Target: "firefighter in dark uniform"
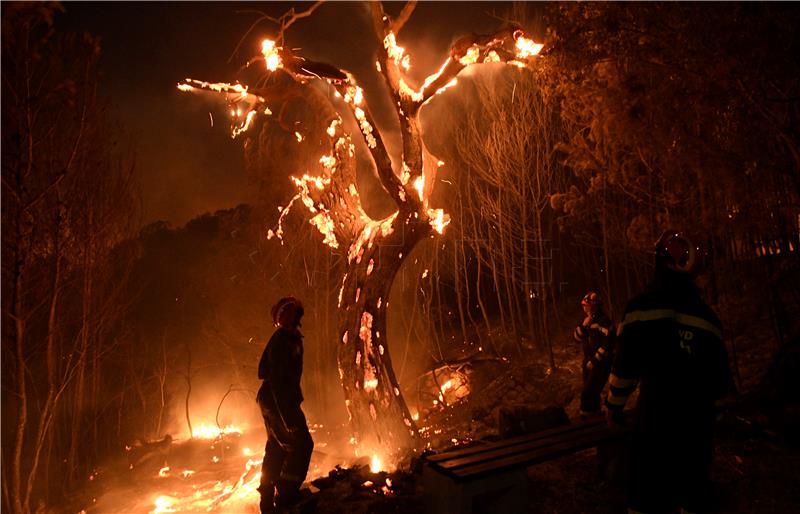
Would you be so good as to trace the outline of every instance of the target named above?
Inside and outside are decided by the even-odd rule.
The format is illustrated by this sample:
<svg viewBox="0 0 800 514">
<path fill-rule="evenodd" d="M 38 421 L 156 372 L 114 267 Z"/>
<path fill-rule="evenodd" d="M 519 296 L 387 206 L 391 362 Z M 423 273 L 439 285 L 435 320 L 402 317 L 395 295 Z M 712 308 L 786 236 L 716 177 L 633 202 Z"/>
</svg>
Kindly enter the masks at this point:
<svg viewBox="0 0 800 514">
<path fill-rule="evenodd" d="M 299 329 L 304 311 L 300 301 L 292 297 L 284 297 L 272 309 L 273 322 L 277 328 L 266 346 L 259 362 L 258 376 L 263 382 L 257 394 L 257 401 L 260 407 L 267 431 L 267 437 L 259 491 L 261 495 L 260 509 L 262 514 L 275 512 L 275 508 L 285 508 L 297 499 L 300 487 L 306 476 L 313 448 L 313 441 L 300 405 L 303 400 L 300 384 L 303 364 L 303 336 Z"/>
<path fill-rule="evenodd" d="M 660 238 L 655 247 L 655 276 L 644 292 L 629 302 L 618 332 L 616 352 L 606 404 L 608 421 L 613 426 L 621 423 L 622 410 L 628 397 L 638 385 L 640 389 L 636 409 L 628 499 L 629 512 L 673 512 L 679 507 L 685 512 L 702 512 L 708 508 L 709 472 L 713 452 L 712 437 L 715 401 L 733 391 L 733 383 L 718 317 L 702 299 L 693 279 L 702 267 L 703 256 L 700 248 L 680 232 L 667 230 Z"/>
<path fill-rule="evenodd" d="M 586 316 L 582 323 L 577 326 L 573 333 L 574 339 L 582 344 L 583 354 L 583 389 L 581 394 L 580 415 L 584 417 L 595 414 L 601 414 L 601 395 L 609 375 L 612 361 L 614 332 L 613 323 L 603 311 L 601 297 L 595 292 L 588 292 L 580 302 Z"/>
</svg>

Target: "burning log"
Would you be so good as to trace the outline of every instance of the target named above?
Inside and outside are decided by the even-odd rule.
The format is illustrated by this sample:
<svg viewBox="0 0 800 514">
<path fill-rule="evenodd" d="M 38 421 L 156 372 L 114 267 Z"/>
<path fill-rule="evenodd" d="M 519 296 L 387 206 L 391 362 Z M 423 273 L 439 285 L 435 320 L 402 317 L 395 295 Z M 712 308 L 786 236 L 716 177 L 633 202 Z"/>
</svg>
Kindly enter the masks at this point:
<svg viewBox="0 0 800 514">
<path fill-rule="evenodd" d="M 420 88 L 414 88 L 405 81 L 404 71 L 410 69 L 410 58 L 397 43 L 397 33 L 414 8 L 409 4 L 394 22 L 377 2 L 369 4 L 379 49 L 376 66 L 386 81 L 401 128 L 402 142 L 402 163 L 400 177 L 394 172 L 388 152 L 365 102 L 363 92 L 350 73 L 330 65 L 303 59 L 272 40 L 264 40 L 258 60 L 270 74 L 284 74 L 298 84 L 302 95 L 321 114 L 331 151 L 320 158 L 320 174 L 291 177 L 298 191 L 281 213 L 276 228 L 268 232 L 268 237 L 282 238 L 284 217 L 299 200 L 311 214 L 309 222 L 319 230 L 326 245 L 346 253 L 347 264 L 339 294 L 339 372 L 356 444 L 361 455 L 378 455 L 386 461 L 402 450 L 421 446 L 416 425 L 404 399 L 392 366 L 388 342 L 386 317 L 390 288 L 399 269 L 416 245 L 426 237 L 442 234 L 450 219 L 446 213 L 428 205 L 435 173 L 441 162 L 425 167 L 431 155 L 424 149 L 418 111 L 431 98 L 455 83 L 456 76 L 468 65 L 487 62 L 506 62 L 523 67 L 542 49 L 515 26 L 487 36 L 468 36 L 457 41 L 440 70 L 426 79 Z M 355 122 L 375 164 L 381 184 L 396 205 L 396 212 L 383 219 L 372 219 L 363 211 L 355 179 L 355 145 L 345 132 L 337 107 L 344 107 Z M 187 91 L 201 87 L 224 95 L 239 106 L 235 111 L 234 136 L 247 131 L 256 115 L 270 112 L 267 103 L 286 98 L 288 85 L 272 80 L 270 88 L 212 84 L 188 79 L 178 87 Z M 324 81 L 342 101 L 335 104 L 317 89 L 303 85 L 311 81 Z"/>
</svg>

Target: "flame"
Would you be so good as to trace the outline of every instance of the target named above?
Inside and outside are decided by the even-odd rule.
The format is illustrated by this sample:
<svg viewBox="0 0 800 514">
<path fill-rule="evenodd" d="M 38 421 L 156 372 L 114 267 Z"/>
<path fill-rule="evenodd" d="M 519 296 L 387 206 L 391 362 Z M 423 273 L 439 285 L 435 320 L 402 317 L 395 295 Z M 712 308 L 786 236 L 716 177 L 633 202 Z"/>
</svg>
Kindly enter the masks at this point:
<svg viewBox="0 0 800 514">
<path fill-rule="evenodd" d="M 458 83 L 457 78 L 453 78 L 453 79 L 443 86 L 436 91 L 436 94 L 440 94 L 447 90 L 453 87 Z"/>
<path fill-rule="evenodd" d="M 267 69 L 273 72 L 282 67 L 283 65 L 281 57 L 279 53 L 282 47 L 276 47 L 275 42 L 268 39 L 262 40 L 262 46 L 261 51 L 264 56 Z"/>
<path fill-rule="evenodd" d="M 443 234 L 445 227 L 451 222 L 449 215 L 444 213 L 443 209 L 428 209 L 427 213 L 429 218 L 429 222 L 432 228 L 439 234 Z"/>
<path fill-rule="evenodd" d="M 373 454 L 370 465 L 370 471 L 373 473 L 377 473 L 381 471 L 382 467 L 381 461 L 378 457 L 377 455 Z"/>
<path fill-rule="evenodd" d="M 408 55 L 404 55 L 405 49 L 397 45 L 395 33 L 389 31 L 389 34 L 384 38 L 383 43 L 387 51 L 389 58 L 393 60 L 396 65 L 400 66 L 406 70 L 409 70 L 410 66 L 410 58 Z"/>
<path fill-rule="evenodd" d="M 204 423 L 199 426 L 192 429 L 192 437 L 198 439 L 203 439 L 214 440 L 224 435 L 233 434 L 237 434 L 241 435 L 244 431 L 240 427 L 230 424 L 224 427 L 213 426 Z"/>
<path fill-rule="evenodd" d="M 542 49 L 544 45 L 537 43 L 530 39 L 521 36 L 516 39 L 516 41 L 517 57 L 524 59 L 529 57 L 538 55 Z"/>
<path fill-rule="evenodd" d="M 335 135 L 337 126 L 341 123 L 341 119 L 333 119 L 330 124 L 326 131 L 327 133 L 330 137 L 334 137 Z"/>
<path fill-rule="evenodd" d="M 460 63 L 465 66 L 476 63 L 480 55 L 480 49 L 477 45 L 472 45 L 467 51 L 464 56 L 462 56 L 459 60 Z"/>
<path fill-rule="evenodd" d="M 424 177 L 421 175 L 415 179 L 414 184 L 414 188 L 417 190 L 420 201 L 423 201 L 424 197 L 423 195 L 424 185 Z"/>
<path fill-rule="evenodd" d="M 235 138 L 250 128 L 251 124 L 257 113 L 255 110 L 252 110 L 247 113 L 244 123 L 239 126 L 232 129 L 232 138 Z"/>
<path fill-rule="evenodd" d="M 164 466 L 159 470 L 158 475 L 160 477 L 167 477 L 169 473 L 170 469 L 170 467 L 168 466 Z"/>
<path fill-rule="evenodd" d="M 154 503 L 155 507 L 153 511 L 150 511 L 151 514 L 165 513 L 172 512 L 177 512 L 174 506 L 177 500 L 176 498 L 168 496 L 159 496 Z"/>
</svg>

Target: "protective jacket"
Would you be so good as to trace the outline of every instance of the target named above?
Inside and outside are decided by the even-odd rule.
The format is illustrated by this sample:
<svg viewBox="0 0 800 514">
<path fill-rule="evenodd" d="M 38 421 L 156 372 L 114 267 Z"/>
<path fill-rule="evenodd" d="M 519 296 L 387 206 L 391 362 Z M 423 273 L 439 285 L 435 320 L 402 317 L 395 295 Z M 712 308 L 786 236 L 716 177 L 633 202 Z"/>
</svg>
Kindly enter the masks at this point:
<svg viewBox="0 0 800 514">
<path fill-rule="evenodd" d="M 302 335 L 298 330 L 281 327 L 276 330 L 270 339 L 263 352 L 258 367 L 258 377 L 263 380 L 258 396 L 259 403 L 271 409 L 276 409 L 284 416 L 288 413 L 297 409 L 303 400 L 300 382 L 303 368 L 303 344 Z"/>
<path fill-rule="evenodd" d="M 733 385 L 719 319 L 701 297 L 691 278 L 674 272 L 664 272 L 640 295 L 629 302 L 618 332 L 615 358 L 609 382 L 609 393 L 605 405 L 616 415 L 620 414 L 629 396 L 639 384 L 640 390 L 637 404 L 629 507 L 635 510 L 652 511 L 678 505 L 692 511 L 702 511 L 712 453 L 712 435 L 714 416 L 714 402 L 732 390 Z"/>
<path fill-rule="evenodd" d="M 586 317 L 583 322 L 574 329 L 573 336 L 576 341 L 581 342 L 584 356 L 584 364 L 591 360 L 594 364 L 611 363 L 613 355 L 613 342 L 615 331 L 612 322 L 604 312 L 600 311 L 592 315 Z"/>
</svg>

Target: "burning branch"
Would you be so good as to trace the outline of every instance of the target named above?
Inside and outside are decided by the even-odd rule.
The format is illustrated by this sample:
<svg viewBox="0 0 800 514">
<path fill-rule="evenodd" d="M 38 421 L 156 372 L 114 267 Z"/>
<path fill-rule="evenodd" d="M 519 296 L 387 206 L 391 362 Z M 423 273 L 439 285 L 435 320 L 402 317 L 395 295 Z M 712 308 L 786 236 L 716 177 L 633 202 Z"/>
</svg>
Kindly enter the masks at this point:
<svg viewBox="0 0 800 514">
<path fill-rule="evenodd" d="M 339 371 L 358 451 L 385 459 L 401 449 L 418 446 L 418 430 L 401 393 L 392 365 L 386 337 L 386 311 L 392 282 L 403 261 L 420 241 L 435 232 L 442 234 L 450 219 L 442 210 L 428 207 L 432 178 L 424 175 L 426 157 L 419 120 L 419 109 L 437 93 L 449 86 L 467 65 L 489 62 L 505 62 L 525 67 L 541 49 L 514 26 L 489 36 L 468 36 L 457 41 L 438 73 L 430 75 L 418 89 L 408 85 L 403 74 L 411 67 L 410 58 L 397 43 L 396 36 L 414 10 L 415 2 L 408 2 L 396 20 L 390 19 L 379 2 L 369 4 L 379 49 L 376 66 L 387 83 L 400 124 L 403 150 L 399 177 L 393 169 L 387 149 L 364 100 L 364 94 L 352 75 L 334 66 L 301 58 L 283 46 L 283 31 L 302 16 L 291 11 L 276 21 L 282 25 L 279 38 L 262 42 L 261 56 L 252 62 L 263 63 L 267 75 L 276 79 L 250 87 L 238 84 L 212 84 L 188 79 L 178 86 L 181 90 L 206 89 L 222 95 L 236 104 L 234 136 L 246 131 L 258 114 L 269 113 L 268 102 L 287 97 L 293 86 L 322 115 L 331 151 L 319 158 L 320 173 L 291 176 L 298 193 L 282 208 L 276 229 L 267 236 L 282 238 L 282 222 L 291 207 L 300 201 L 313 217 L 309 220 L 323 236 L 323 242 L 330 247 L 346 249 L 347 267 L 339 293 L 340 331 L 341 342 L 338 353 Z M 385 219 L 371 219 L 362 209 L 355 179 L 355 147 L 336 108 L 343 107 L 352 117 L 374 161 L 381 184 L 398 207 L 396 211 Z M 320 80 L 335 91 L 335 101 L 318 89 L 303 85 Z M 303 135 L 297 134 L 298 144 L 303 144 Z"/>
</svg>

